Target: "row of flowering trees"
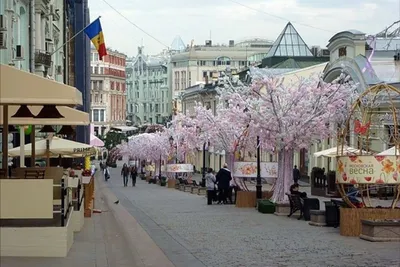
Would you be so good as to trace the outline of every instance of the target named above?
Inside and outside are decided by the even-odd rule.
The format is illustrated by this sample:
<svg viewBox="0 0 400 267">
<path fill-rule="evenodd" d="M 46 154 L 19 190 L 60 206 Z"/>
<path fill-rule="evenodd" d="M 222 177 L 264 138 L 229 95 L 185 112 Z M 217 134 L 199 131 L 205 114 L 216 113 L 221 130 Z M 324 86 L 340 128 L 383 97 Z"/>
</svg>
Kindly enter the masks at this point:
<svg viewBox="0 0 400 267">
<path fill-rule="evenodd" d="M 139 135 L 131 139 L 125 148 L 125 153 L 135 154 L 138 158 L 157 160 L 160 156 L 167 157 L 174 153 L 180 161 L 184 161 L 186 156 L 193 153 L 207 143 L 214 147 L 214 150 L 225 151 L 227 158 L 227 162 L 232 169 L 235 151 L 244 151 L 252 153 L 256 150 L 256 137 L 260 137 L 262 150 L 268 152 L 278 154 L 278 175 L 272 200 L 276 202 L 287 202 L 286 195 L 293 180 L 293 158 L 296 150 L 308 147 L 316 141 L 336 134 L 337 128 L 332 126 L 344 123 L 355 95 L 355 85 L 348 82 L 343 75 L 332 83 L 326 83 L 318 76 L 313 76 L 286 81 L 281 77 L 271 75 L 267 69 L 254 68 L 249 71 L 253 81 L 248 86 L 238 82 L 232 85 L 231 80 L 226 79 L 223 87 L 219 89 L 219 104 L 214 115 L 211 110 L 198 105 L 192 114 L 183 115 L 179 114 L 175 116 L 169 128 L 160 133 L 153 133 L 151 137 L 143 135 Z"/>
</svg>

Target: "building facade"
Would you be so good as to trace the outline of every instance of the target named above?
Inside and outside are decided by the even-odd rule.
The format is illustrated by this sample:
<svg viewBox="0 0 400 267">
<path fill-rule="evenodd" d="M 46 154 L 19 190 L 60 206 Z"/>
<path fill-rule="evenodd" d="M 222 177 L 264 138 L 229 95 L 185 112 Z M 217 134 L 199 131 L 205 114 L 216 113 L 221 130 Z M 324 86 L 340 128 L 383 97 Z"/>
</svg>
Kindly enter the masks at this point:
<svg viewBox="0 0 400 267">
<path fill-rule="evenodd" d="M 172 110 L 172 96 L 168 86 L 169 82 L 168 67 L 168 54 L 162 54 L 155 56 L 146 56 L 143 51 L 143 47 L 139 47 L 137 56 L 128 63 L 127 68 L 127 87 L 128 85 L 127 110 L 128 120 L 137 126 L 147 123 L 154 124 L 164 124 L 170 119 Z"/>
<path fill-rule="evenodd" d="M 178 101 L 178 110 L 180 111 L 182 107 L 179 98 L 186 88 L 193 86 L 199 83 L 208 83 L 209 81 L 216 80 L 220 77 L 221 72 L 229 71 L 234 74 L 249 66 L 259 64 L 266 55 L 274 42 L 267 40 L 256 39 L 242 42 L 237 44 L 232 40 L 229 41 L 229 45 L 213 45 L 211 40 L 207 40 L 204 45 L 194 45 L 193 43 L 185 49 L 172 55 L 170 63 L 171 75 L 171 87 L 173 94 L 173 98 Z"/>
<path fill-rule="evenodd" d="M 126 77 L 125 73 L 126 55 L 117 51 L 108 50 L 108 55 L 106 55 L 101 62 L 97 52 L 93 47 L 91 53 L 91 108 L 90 112 L 91 116 L 91 121 L 94 126 L 95 135 L 102 136 L 106 134 L 112 126 L 122 126 L 126 125 Z"/>
</svg>

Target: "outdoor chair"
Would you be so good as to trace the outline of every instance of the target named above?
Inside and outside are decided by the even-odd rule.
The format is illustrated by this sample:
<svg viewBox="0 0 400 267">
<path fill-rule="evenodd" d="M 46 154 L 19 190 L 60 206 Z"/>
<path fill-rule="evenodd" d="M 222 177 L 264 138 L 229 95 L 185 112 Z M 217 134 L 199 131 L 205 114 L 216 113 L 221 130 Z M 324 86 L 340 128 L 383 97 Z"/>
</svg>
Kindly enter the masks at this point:
<svg viewBox="0 0 400 267">
<path fill-rule="evenodd" d="M 300 215 L 298 219 L 299 220 L 303 218 L 303 213 L 304 209 L 302 201 L 299 195 L 293 195 L 286 193 L 287 197 L 288 196 L 290 204 L 290 212 L 288 216 L 289 217 L 291 217 L 295 212 L 300 211 Z"/>
</svg>

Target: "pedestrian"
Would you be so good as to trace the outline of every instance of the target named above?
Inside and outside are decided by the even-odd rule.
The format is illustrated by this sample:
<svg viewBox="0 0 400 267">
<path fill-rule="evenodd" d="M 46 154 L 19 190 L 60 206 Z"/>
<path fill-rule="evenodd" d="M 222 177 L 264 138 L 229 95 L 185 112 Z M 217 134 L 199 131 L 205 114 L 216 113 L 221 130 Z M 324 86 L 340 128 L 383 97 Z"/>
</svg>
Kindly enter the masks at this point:
<svg viewBox="0 0 400 267">
<path fill-rule="evenodd" d="M 300 175 L 301 177 L 299 169 L 297 169 L 297 165 L 295 165 L 293 171 L 293 176 L 294 184 L 298 184 L 299 179 L 300 181 Z"/>
<path fill-rule="evenodd" d="M 228 167 L 227 163 L 224 163 L 223 168 L 220 169 L 216 176 L 216 181 L 218 186 L 219 194 L 219 199 L 218 204 L 227 204 L 228 191 L 230 187 L 230 182 L 232 179 L 231 171 L 228 168 Z"/>
<path fill-rule="evenodd" d="M 109 169 L 107 165 L 105 165 L 103 170 L 104 176 L 106 183 L 110 178 L 110 174 Z"/>
<path fill-rule="evenodd" d="M 127 187 L 128 183 L 129 171 L 129 169 L 126 163 L 125 162 L 121 170 L 121 176 L 123 177 L 123 181 L 124 187 Z"/>
<path fill-rule="evenodd" d="M 137 175 L 137 173 L 138 175 L 136 166 L 132 166 L 130 170 L 130 173 L 132 181 L 132 186 L 134 187 L 136 183 Z"/>
<path fill-rule="evenodd" d="M 213 201 L 214 199 L 215 201 L 216 187 L 216 178 L 214 174 L 213 175 L 213 170 L 212 168 L 208 168 L 207 170 L 207 174 L 205 176 L 207 191 L 207 205 L 211 205 Z"/>
</svg>

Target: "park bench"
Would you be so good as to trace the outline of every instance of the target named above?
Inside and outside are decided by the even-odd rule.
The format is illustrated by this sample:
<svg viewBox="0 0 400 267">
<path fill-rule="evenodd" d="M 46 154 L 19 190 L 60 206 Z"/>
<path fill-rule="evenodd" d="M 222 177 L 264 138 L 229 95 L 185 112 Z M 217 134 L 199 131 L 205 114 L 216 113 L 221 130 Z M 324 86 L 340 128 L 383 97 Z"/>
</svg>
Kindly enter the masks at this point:
<svg viewBox="0 0 400 267">
<path fill-rule="evenodd" d="M 295 212 L 300 211 L 300 215 L 298 219 L 299 220 L 303 218 L 303 213 L 304 209 L 302 201 L 299 195 L 294 195 L 286 193 L 287 197 L 288 196 L 290 204 L 290 212 L 288 216 L 289 217 L 291 217 Z"/>
</svg>

